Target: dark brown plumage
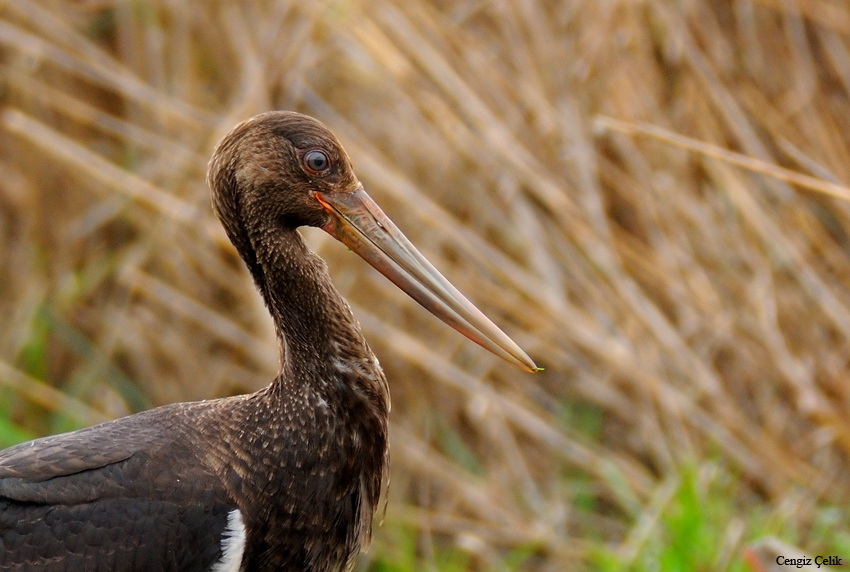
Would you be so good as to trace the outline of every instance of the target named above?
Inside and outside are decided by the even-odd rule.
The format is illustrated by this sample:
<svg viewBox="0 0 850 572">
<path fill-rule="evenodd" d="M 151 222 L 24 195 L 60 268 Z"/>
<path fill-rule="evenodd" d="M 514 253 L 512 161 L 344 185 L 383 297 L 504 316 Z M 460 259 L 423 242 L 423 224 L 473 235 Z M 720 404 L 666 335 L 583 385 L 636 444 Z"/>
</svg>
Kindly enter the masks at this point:
<svg viewBox="0 0 850 572">
<path fill-rule="evenodd" d="M 369 533 L 388 463 L 387 427 L 389 400 L 388 383 L 347 304 L 332 286 L 324 262 L 308 250 L 296 228 L 305 225 L 321 227 L 350 246 L 431 311 L 477 342 L 529 370 L 535 365 L 423 259 L 363 191 L 340 144 L 324 126 L 310 118 L 293 112 L 270 112 L 241 123 L 217 147 L 208 171 L 214 209 L 248 268 L 272 316 L 281 347 L 281 371 L 268 387 L 252 395 L 162 407 L 76 432 L 42 439 L 0 452 L 0 570 L 239 571 L 336 571 L 349 569 Z"/>
</svg>

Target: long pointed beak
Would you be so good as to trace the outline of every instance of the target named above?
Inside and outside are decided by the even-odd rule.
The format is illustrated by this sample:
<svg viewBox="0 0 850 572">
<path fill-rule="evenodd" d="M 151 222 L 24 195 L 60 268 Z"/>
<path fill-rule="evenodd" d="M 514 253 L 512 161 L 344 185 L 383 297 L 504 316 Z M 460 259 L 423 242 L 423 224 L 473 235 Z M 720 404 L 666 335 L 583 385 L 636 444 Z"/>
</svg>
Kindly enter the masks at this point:
<svg viewBox="0 0 850 572">
<path fill-rule="evenodd" d="M 316 192 L 315 196 L 330 216 L 330 221 L 323 229 L 353 250 L 425 308 L 462 334 L 498 356 L 531 372 L 538 371 L 537 366 L 525 352 L 469 301 L 421 254 L 362 188 L 354 192 L 326 193 Z"/>
</svg>

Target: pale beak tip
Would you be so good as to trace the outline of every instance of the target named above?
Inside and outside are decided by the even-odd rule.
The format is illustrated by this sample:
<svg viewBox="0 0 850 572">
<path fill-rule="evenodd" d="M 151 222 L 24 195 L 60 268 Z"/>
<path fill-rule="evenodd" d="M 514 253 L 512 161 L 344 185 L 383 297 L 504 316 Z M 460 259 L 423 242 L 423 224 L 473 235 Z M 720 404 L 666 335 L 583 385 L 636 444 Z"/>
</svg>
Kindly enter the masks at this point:
<svg viewBox="0 0 850 572">
<path fill-rule="evenodd" d="M 510 352 L 510 357 L 509 361 L 514 363 L 524 370 L 530 373 L 536 373 L 545 371 L 545 368 L 537 366 L 535 362 L 523 351 L 519 349 L 519 353 Z"/>
</svg>

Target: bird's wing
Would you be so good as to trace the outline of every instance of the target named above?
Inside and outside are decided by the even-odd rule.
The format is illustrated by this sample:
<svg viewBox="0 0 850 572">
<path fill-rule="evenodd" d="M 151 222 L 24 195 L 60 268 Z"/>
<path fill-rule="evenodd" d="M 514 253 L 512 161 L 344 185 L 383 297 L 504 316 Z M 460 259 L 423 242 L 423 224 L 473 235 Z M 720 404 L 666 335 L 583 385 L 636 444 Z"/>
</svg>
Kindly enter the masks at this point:
<svg viewBox="0 0 850 572">
<path fill-rule="evenodd" d="M 55 477 L 68 475 L 98 468 L 127 459 L 137 451 L 141 443 L 128 442 L 127 436 L 121 434 L 122 429 L 121 424 L 106 423 L 77 431 L 43 438 L 13 446 L 0 452 L 0 483 L 9 479 L 19 479 L 29 482 L 41 482 Z"/>
<path fill-rule="evenodd" d="M 142 486 L 133 468 L 152 455 L 178 454 L 179 443 L 168 427 L 171 405 L 80 430 L 35 440 L 0 451 L 0 497 L 22 502 L 61 503 L 81 502 L 104 495 L 121 494 L 119 490 Z M 80 489 L 83 482 L 87 484 L 86 491 Z"/>
<path fill-rule="evenodd" d="M 169 423 L 175 417 L 165 408 L 70 433 L 49 437 L 0 451 L 0 570 L 98 570 L 155 571 L 166 570 L 207 571 L 224 556 L 226 531 L 236 508 L 223 490 L 222 484 L 197 461 L 192 448 Z"/>
</svg>

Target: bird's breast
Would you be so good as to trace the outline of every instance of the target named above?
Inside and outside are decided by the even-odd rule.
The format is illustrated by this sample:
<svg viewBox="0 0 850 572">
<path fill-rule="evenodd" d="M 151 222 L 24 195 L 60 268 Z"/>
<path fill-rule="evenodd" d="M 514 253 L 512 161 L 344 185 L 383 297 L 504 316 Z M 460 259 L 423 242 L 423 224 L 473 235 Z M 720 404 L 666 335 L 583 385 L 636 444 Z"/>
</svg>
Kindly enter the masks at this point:
<svg viewBox="0 0 850 572">
<path fill-rule="evenodd" d="M 371 521 L 378 503 L 387 457 L 387 420 L 385 408 L 354 390 L 338 389 L 334 395 L 305 388 L 290 388 L 291 393 L 276 400 L 264 399 L 240 412 L 229 408 L 229 422 L 236 425 L 224 432 L 232 437 L 222 441 L 226 449 L 214 453 L 222 478 L 245 519 L 247 538 L 245 560 L 248 569 L 266 569 L 337 570 L 355 556 L 371 530 Z"/>
</svg>

